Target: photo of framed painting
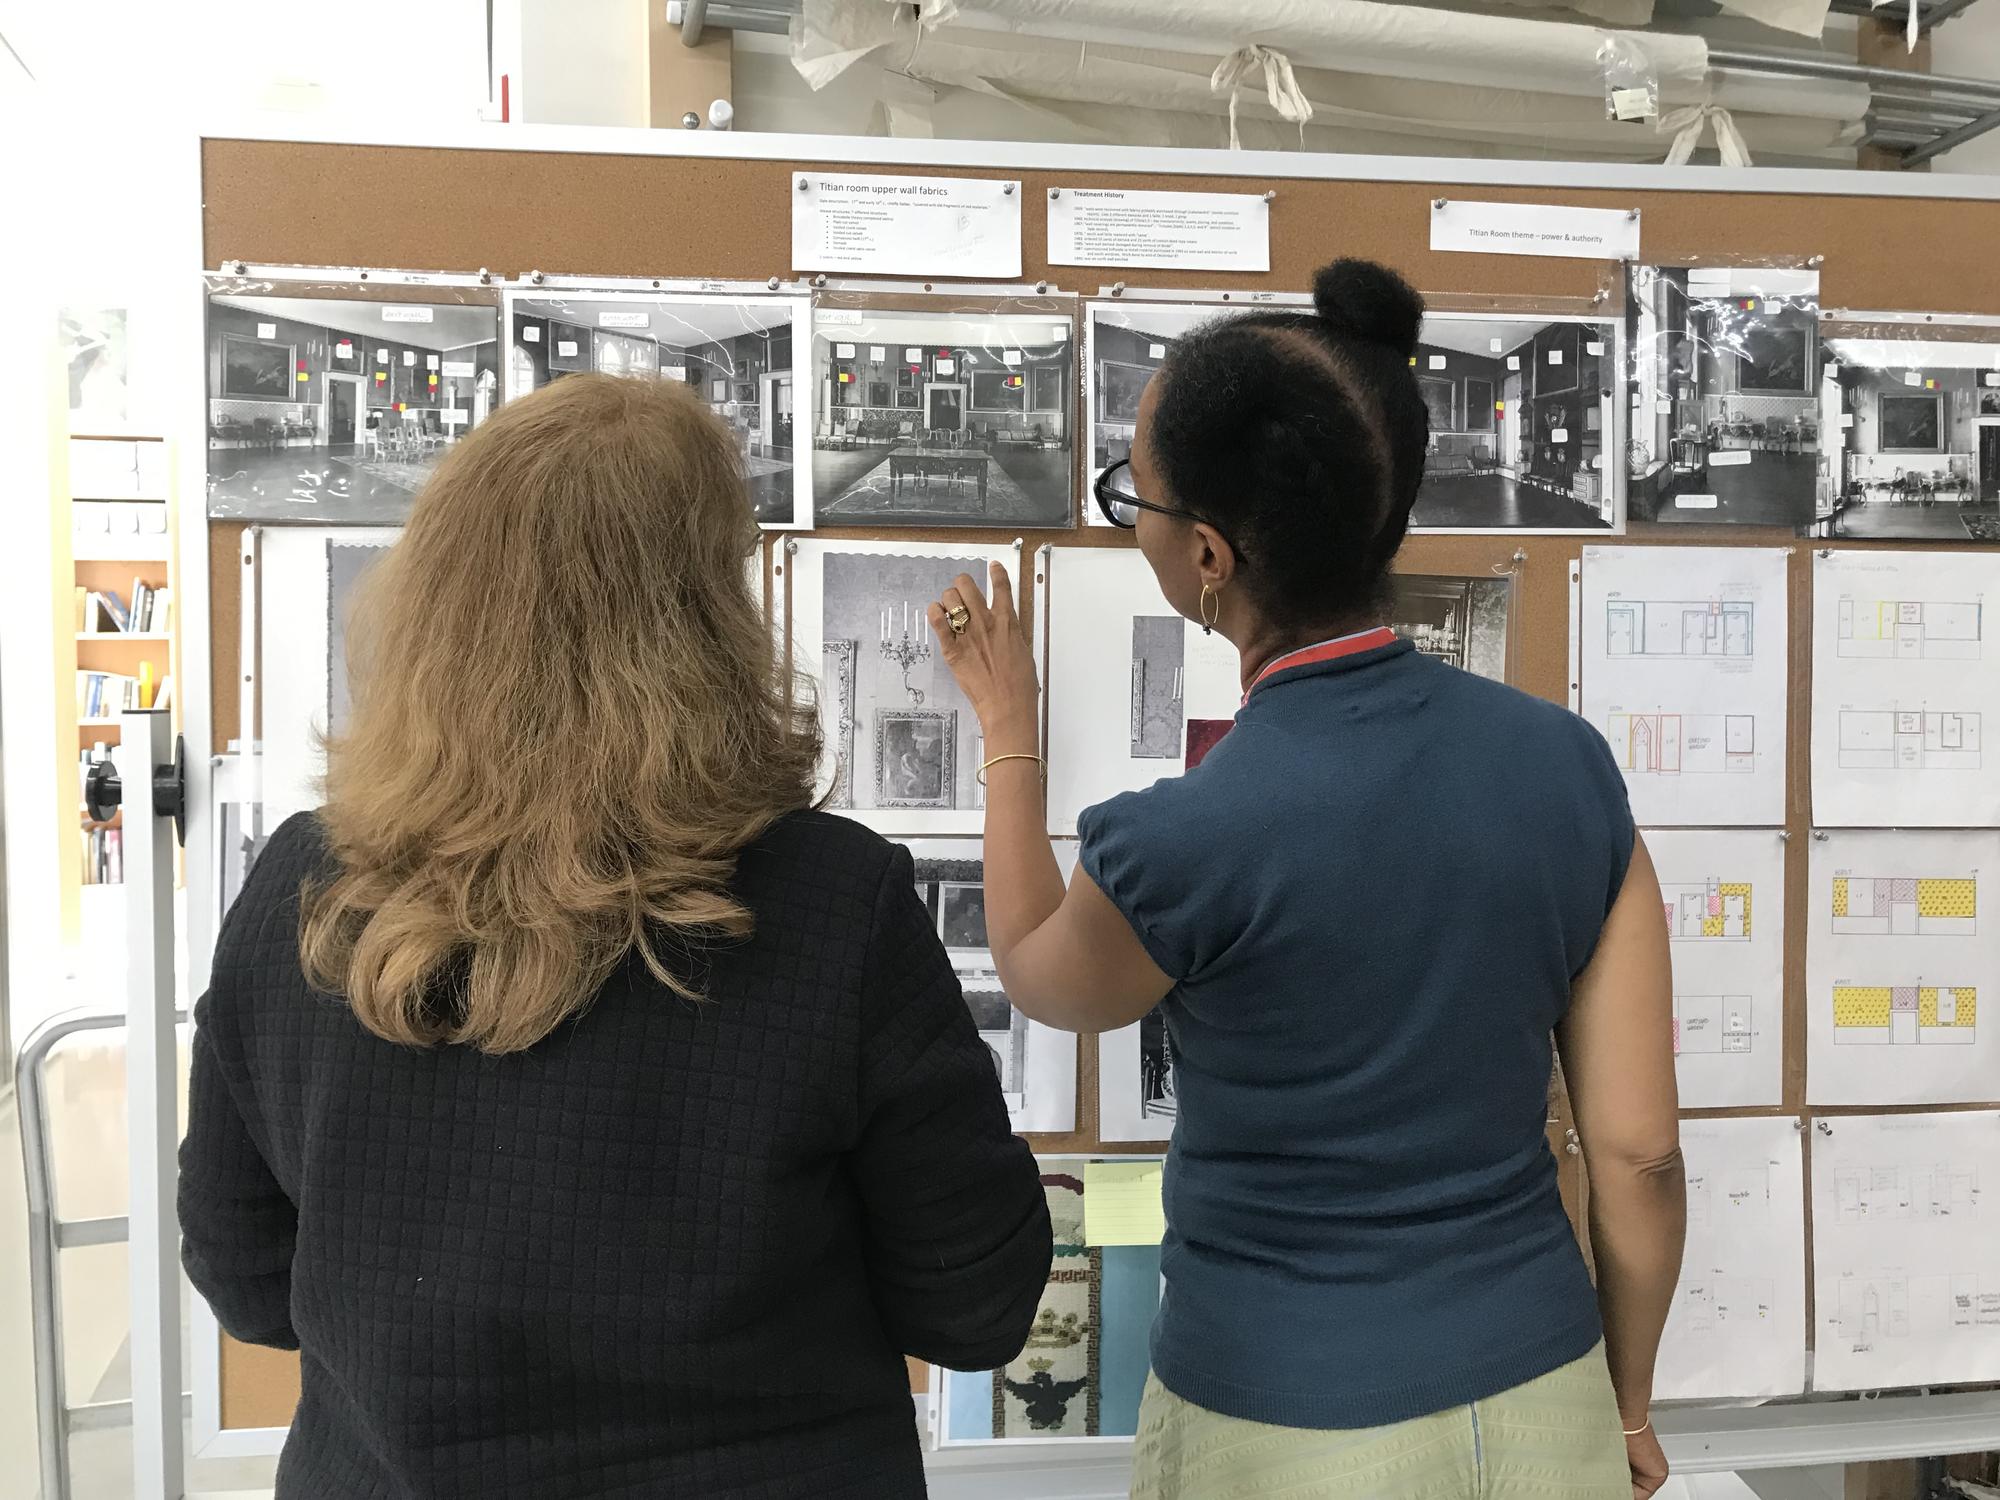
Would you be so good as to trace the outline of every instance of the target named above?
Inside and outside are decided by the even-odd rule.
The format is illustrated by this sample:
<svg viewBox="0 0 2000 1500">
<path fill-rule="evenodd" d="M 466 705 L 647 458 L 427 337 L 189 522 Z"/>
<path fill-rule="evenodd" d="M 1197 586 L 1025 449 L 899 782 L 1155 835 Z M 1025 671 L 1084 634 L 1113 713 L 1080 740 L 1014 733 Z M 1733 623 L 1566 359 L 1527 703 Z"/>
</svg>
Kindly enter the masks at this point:
<svg viewBox="0 0 2000 1500">
<path fill-rule="evenodd" d="M 1878 415 L 1881 451 L 1895 453 L 1933 453 L 1941 450 L 1940 394 L 1903 395 L 1883 391 L 1878 396 Z"/>
<path fill-rule="evenodd" d="M 956 713 L 884 710 L 875 719 L 876 804 L 886 808 L 953 808 L 957 778 Z"/>
</svg>

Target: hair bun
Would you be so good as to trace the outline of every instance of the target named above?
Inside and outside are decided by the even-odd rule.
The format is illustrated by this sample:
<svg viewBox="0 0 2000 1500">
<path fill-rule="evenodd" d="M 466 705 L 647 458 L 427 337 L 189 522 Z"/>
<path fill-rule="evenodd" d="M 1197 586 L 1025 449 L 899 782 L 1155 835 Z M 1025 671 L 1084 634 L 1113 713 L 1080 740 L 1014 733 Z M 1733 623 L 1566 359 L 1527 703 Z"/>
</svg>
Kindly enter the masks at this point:
<svg viewBox="0 0 2000 1500">
<path fill-rule="evenodd" d="M 1320 269 L 1314 278 L 1314 302 L 1319 316 L 1336 337 L 1388 345 L 1406 358 L 1414 353 L 1424 310 L 1422 298 L 1400 275 L 1384 266 L 1367 260 L 1346 257 Z"/>
</svg>

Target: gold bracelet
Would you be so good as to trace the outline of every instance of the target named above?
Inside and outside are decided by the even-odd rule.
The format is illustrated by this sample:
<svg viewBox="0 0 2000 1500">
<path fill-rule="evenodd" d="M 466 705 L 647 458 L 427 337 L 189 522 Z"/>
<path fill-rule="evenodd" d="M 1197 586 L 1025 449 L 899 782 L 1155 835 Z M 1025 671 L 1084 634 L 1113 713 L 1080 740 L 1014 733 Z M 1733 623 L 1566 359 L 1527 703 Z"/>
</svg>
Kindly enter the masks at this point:
<svg viewBox="0 0 2000 1500">
<path fill-rule="evenodd" d="M 1647 1431 L 1651 1425 L 1650 1417 L 1639 1427 L 1634 1429 L 1621 1429 L 1624 1436 L 1629 1437 L 1639 1435 Z"/>
<path fill-rule="evenodd" d="M 1042 755 L 1024 752 L 1014 752 L 991 757 L 978 768 L 975 779 L 981 787 L 987 785 L 986 772 L 993 766 L 1002 762 L 1012 760 L 1033 760 L 1040 764 L 1042 777 L 1046 779 L 1046 761 Z"/>
</svg>

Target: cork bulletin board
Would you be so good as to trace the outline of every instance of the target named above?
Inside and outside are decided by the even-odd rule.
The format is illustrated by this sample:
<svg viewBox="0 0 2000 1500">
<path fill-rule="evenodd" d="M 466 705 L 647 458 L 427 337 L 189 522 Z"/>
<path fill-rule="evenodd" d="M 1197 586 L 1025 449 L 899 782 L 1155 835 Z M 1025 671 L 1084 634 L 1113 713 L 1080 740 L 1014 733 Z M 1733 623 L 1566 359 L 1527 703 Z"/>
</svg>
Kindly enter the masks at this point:
<svg viewBox="0 0 2000 1500">
<path fill-rule="evenodd" d="M 1340 255 L 1380 259 L 1453 308 L 1538 304 L 1572 312 L 1596 304 L 1608 318 L 1622 307 L 1622 272 L 1606 262 L 1430 251 L 1430 201 L 1442 197 L 1630 208 L 1643 212 L 1643 257 L 1652 263 L 1800 263 L 1822 255 L 1822 307 L 2000 315 L 2000 279 L 1991 274 L 1992 246 L 2000 240 L 2000 201 L 1936 196 L 1450 186 L 1438 183 L 1030 170 L 999 168 L 921 168 L 932 176 L 1016 176 L 1023 182 L 1023 282 L 1091 296 L 1114 281 L 1145 289 L 1305 291 L 1317 266 Z M 208 139 L 203 152 L 204 267 L 245 262 L 580 276 L 789 280 L 792 164 L 781 161 Z M 1804 1099 L 1812 549 L 1876 544 L 1798 541 L 1785 529 L 1677 524 L 1623 536 L 1469 534 L 1412 537 L 1398 561 L 1406 573 L 1513 577 L 1511 682 L 1558 703 L 1570 695 L 1570 574 L 1587 542 L 1791 548 L 1783 1104 L 1775 1109 L 1688 1112 L 1706 1116 L 1890 1113 L 1885 1109 L 1808 1110 Z M 1273 190 L 1270 273 L 1256 276 L 1047 266 L 1044 233 L 1048 188 L 1076 184 L 1225 192 Z M 257 731 L 240 721 L 240 613 L 242 524 L 210 524 L 213 748 Z M 224 1343 L 221 1400 L 224 1428 L 277 1427 L 288 1422 L 297 1391 L 293 1362 Z M 1023 536 L 1023 606 L 1032 592 L 1038 548 L 1130 545 L 1110 528 L 1036 531 L 821 526 L 826 536 L 1002 544 Z M 1082 1038 L 1076 1132 L 1030 1138 L 1039 1152 L 1097 1152 L 1096 1040 Z M 1567 1110 L 1558 1102 L 1549 1128 L 1571 1214 L 1580 1221 L 1588 1185 L 1567 1145 Z M 774 611 L 783 611 L 788 583 L 784 536 L 770 538 Z M 823 163 L 824 171 L 880 172 L 912 169 Z M 1163 1147 L 1122 1141 L 1106 1150 L 1139 1153 Z"/>
</svg>

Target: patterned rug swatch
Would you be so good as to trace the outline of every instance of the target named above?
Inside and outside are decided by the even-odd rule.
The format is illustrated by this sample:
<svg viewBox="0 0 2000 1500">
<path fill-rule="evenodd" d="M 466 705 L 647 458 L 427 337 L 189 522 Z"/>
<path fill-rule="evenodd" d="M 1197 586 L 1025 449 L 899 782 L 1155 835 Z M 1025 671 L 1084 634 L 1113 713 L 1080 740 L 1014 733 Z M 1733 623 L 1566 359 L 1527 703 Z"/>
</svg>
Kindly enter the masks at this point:
<svg viewBox="0 0 2000 1500">
<path fill-rule="evenodd" d="M 1971 539 L 1978 542 L 2000 542 L 2000 517 L 1985 515 L 1973 515 L 1960 518 Z"/>
<path fill-rule="evenodd" d="M 1051 1161 L 1044 1163 L 1043 1184 L 1054 1229 L 1055 1253 L 1050 1275 L 1026 1347 L 1019 1357 L 992 1375 L 995 1437 L 1097 1436 L 1100 1430 L 1100 1337 L 1102 1250 L 1084 1245 L 1081 1162 Z"/>
</svg>

